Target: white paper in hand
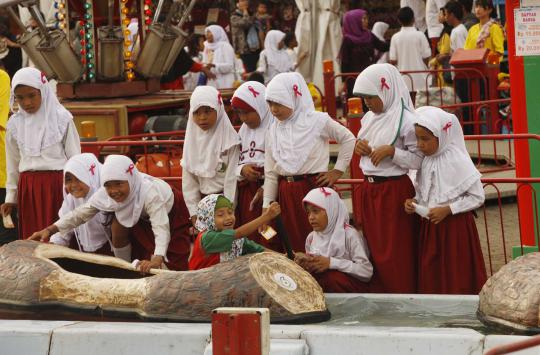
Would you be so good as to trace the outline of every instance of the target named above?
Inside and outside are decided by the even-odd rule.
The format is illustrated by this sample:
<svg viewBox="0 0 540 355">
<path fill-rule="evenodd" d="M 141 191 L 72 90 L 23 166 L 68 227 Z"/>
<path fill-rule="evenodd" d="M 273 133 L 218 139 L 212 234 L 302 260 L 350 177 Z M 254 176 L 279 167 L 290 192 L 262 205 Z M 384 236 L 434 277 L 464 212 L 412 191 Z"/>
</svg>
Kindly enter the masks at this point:
<svg viewBox="0 0 540 355">
<path fill-rule="evenodd" d="M 273 238 L 277 233 L 271 226 L 267 226 L 266 229 L 261 232 L 261 235 L 267 240 L 269 240 Z"/>
<path fill-rule="evenodd" d="M 413 202 L 412 204 L 415 208 L 415 212 L 419 215 L 427 219 L 428 219 L 429 208 L 417 204 Z"/>
</svg>

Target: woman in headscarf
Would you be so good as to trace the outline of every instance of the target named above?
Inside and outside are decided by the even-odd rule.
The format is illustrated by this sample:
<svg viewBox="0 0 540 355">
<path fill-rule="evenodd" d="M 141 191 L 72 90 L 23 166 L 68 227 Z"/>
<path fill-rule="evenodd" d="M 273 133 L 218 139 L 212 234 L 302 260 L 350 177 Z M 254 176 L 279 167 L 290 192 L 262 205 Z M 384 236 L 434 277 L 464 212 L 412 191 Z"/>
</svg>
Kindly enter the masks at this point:
<svg viewBox="0 0 540 355">
<path fill-rule="evenodd" d="M 19 232 L 19 239 L 27 238 L 34 232 L 44 228 L 56 220 L 58 212 L 63 202 L 63 168 L 68 159 L 80 153 L 80 140 L 71 113 L 62 106 L 49 85 L 47 78 L 37 69 L 28 67 L 18 70 L 12 81 L 11 104 L 13 114 L 7 123 L 6 148 L 7 168 L 6 201 L 1 207 L 1 211 L 4 216 L 10 215 L 13 208 L 18 208 Z M 13 106 L 16 101 L 18 110 Z"/>
<path fill-rule="evenodd" d="M 367 12 L 362 9 L 355 9 L 345 13 L 343 20 L 343 40 L 340 51 L 341 69 L 341 73 L 359 73 L 372 64 L 376 63 L 379 58 L 374 51 L 385 52 L 389 51 L 389 44 L 383 40 L 381 40 L 369 30 L 369 20 Z M 352 93 L 353 82 L 348 82 L 347 89 L 348 96 L 351 97 Z"/>
<path fill-rule="evenodd" d="M 205 31 L 206 35 L 206 41 L 204 42 L 203 59 L 202 58 L 203 63 L 216 77 L 207 81 L 207 85 L 220 89 L 221 88 L 232 88 L 235 78 L 235 66 L 236 58 L 234 50 L 230 43 L 225 31 L 220 25 L 212 25 L 207 27 Z"/>
</svg>

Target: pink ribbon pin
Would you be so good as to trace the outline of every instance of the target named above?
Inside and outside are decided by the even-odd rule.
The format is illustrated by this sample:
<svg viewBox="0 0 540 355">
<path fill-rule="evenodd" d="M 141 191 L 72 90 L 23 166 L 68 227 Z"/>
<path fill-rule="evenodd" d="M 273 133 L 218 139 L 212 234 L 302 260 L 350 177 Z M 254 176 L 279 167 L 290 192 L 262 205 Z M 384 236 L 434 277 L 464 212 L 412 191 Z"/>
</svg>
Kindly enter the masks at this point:
<svg viewBox="0 0 540 355">
<path fill-rule="evenodd" d="M 131 164 L 126 171 L 126 173 L 130 173 L 128 174 L 133 175 L 134 165 L 135 164 Z"/>
<path fill-rule="evenodd" d="M 93 176 L 94 175 L 95 175 L 94 169 L 95 171 L 96 165 L 94 164 L 92 164 L 89 169 L 89 170 Z"/>
<path fill-rule="evenodd" d="M 249 91 L 252 93 L 255 98 L 260 94 L 260 93 L 255 90 L 252 86 L 248 86 Z"/>
<path fill-rule="evenodd" d="M 323 187 L 321 187 L 320 190 L 324 195 L 324 197 L 327 197 L 331 195 L 331 193 L 326 191 L 327 190 Z"/>
<path fill-rule="evenodd" d="M 381 91 L 384 88 L 389 89 L 390 89 L 390 88 L 386 82 L 386 80 L 383 76 L 383 78 L 381 78 Z"/>
<path fill-rule="evenodd" d="M 452 127 L 452 122 L 447 122 L 443 128 L 442 128 L 444 132 L 448 131 L 449 128 Z"/>
<path fill-rule="evenodd" d="M 302 96 L 302 94 L 299 90 L 298 85 L 294 85 L 293 88 L 293 90 L 296 96 Z"/>
</svg>

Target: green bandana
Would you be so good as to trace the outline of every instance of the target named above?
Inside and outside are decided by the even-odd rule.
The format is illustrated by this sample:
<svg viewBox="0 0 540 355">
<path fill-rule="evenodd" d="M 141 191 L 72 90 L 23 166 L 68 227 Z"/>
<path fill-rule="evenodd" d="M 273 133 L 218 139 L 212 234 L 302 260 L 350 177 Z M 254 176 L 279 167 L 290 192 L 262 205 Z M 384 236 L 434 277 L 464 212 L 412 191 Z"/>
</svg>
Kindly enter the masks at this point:
<svg viewBox="0 0 540 355">
<path fill-rule="evenodd" d="M 216 203 L 214 210 L 218 210 L 219 208 L 223 208 L 225 207 L 233 209 L 233 205 L 231 201 L 224 196 L 222 195 L 220 195 L 217 200 Z"/>
</svg>

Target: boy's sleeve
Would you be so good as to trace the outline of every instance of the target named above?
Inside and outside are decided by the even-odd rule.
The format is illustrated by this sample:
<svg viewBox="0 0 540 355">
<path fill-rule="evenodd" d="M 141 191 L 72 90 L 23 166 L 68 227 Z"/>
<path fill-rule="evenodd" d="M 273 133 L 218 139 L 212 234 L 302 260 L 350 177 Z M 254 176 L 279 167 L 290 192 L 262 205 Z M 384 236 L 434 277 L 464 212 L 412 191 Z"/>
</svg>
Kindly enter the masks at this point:
<svg viewBox="0 0 540 355">
<path fill-rule="evenodd" d="M 242 253 L 242 255 L 257 253 L 265 251 L 265 248 L 261 245 L 253 241 L 246 238 L 245 237 Z"/>
<path fill-rule="evenodd" d="M 393 61 L 397 61 L 398 60 L 397 53 L 396 43 L 396 39 L 395 34 L 391 39 L 389 53 L 389 60 Z"/>
<path fill-rule="evenodd" d="M 216 253 L 227 252 L 231 250 L 233 241 L 235 240 L 234 235 L 234 230 L 230 229 L 231 230 L 215 231 L 209 231 L 203 234 L 201 241 L 201 245 L 205 252 L 209 254 L 212 253 Z"/>
</svg>

